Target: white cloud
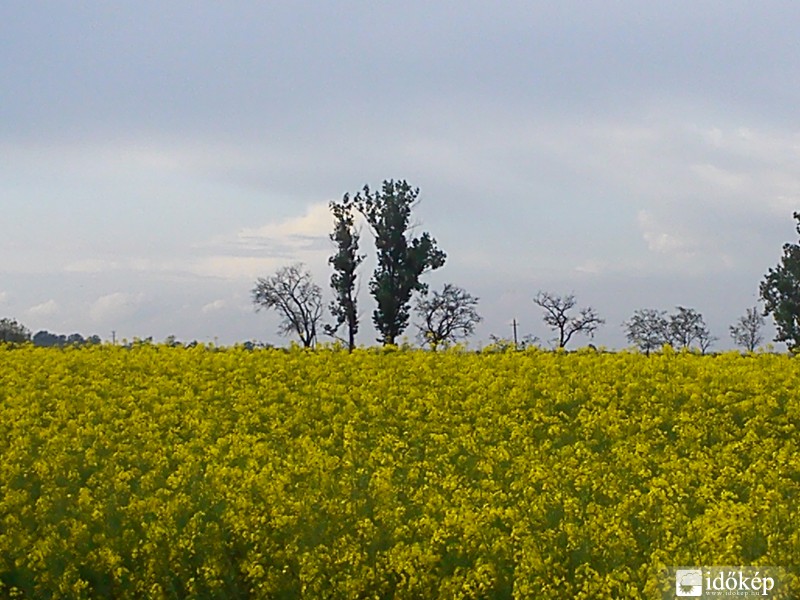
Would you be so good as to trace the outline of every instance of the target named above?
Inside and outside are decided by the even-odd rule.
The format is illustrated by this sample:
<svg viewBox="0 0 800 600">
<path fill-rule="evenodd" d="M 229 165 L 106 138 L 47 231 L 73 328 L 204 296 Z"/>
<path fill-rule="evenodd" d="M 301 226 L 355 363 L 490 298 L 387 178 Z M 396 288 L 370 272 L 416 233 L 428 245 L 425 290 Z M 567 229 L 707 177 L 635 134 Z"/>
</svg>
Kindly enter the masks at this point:
<svg viewBox="0 0 800 600">
<path fill-rule="evenodd" d="M 30 316 L 37 317 L 43 317 L 52 316 L 60 312 L 60 308 L 58 304 L 55 300 L 51 299 L 47 301 L 29 308 L 27 312 Z"/>
<path fill-rule="evenodd" d="M 663 206 L 666 200 L 681 210 L 680 202 L 717 209 L 732 209 L 765 216 L 786 215 L 786 205 L 800 200 L 800 133 L 773 129 L 743 128 L 733 123 L 718 123 L 707 128 L 688 122 L 688 116 L 662 108 L 644 122 L 640 119 L 627 122 L 600 119 L 577 128 L 561 122 L 555 122 L 528 136 L 530 150 L 545 149 L 547 156 L 557 157 L 559 166 L 621 199 L 638 205 Z"/>
<path fill-rule="evenodd" d="M 640 210 L 637 215 L 637 222 L 642 236 L 650 251 L 657 253 L 683 258 L 691 258 L 698 249 L 697 241 L 687 234 L 667 225 L 666 221 L 656 219 L 652 213 L 646 210 Z"/>
<path fill-rule="evenodd" d="M 0 292 L 0 303 L 4 303 L 7 301 L 8 297 L 8 293 L 4 291 Z"/>
<path fill-rule="evenodd" d="M 657 268 L 661 272 L 676 269 L 683 273 L 694 273 L 732 269 L 738 264 L 734 254 L 736 250 L 728 239 L 729 235 L 728 231 L 718 232 L 697 227 L 704 224 L 693 221 L 691 215 L 682 215 L 677 212 L 661 211 L 657 213 L 646 210 L 640 210 L 637 215 L 637 223 L 642 237 L 650 251 L 659 257 Z"/>
<path fill-rule="evenodd" d="M 71 273 L 87 273 L 85 274 L 99 273 L 123 269 L 125 266 L 123 262 L 114 260 L 98 259 L 94 257 L 89 259 L 82 259 L 69 263 L 64 267 L 64 271 Z"/>
<path fill-rule="evenodd" d="M 236 245 L 246 249 L 258 249 L 266 247 L 274 247 L 295 250 L 309 249 L 319 245 L 319 241 L 326 240 L 332 228 L 333 220 L 327 203 L 317 203 L 310 206 L 302 216 L 289 218 L 278 222 L 271 223 L 255 228 L 243 228 L 236 235 Z"/>
<path fill-rule="evenodd" d="M 590 259 L 575 267 L 574 270 L 577 273 L 587 275 L 601 275 L 609 270 L 609 265 L 607 261 L 594 259 Z"/>
<path fill-rule="evenodd" d="M 222 299 L 218 299 L 205 305 L 201 309 L 202 313 L 206 314 L 218 311 L 224 309 L 227 305 L 226 301 Z"/>
<path fill-rule="evenodd" d="M 133 138 L 109 142 L 83 142 L 79 143 L 50 141 L 46 144 L 31 141 L 22 143 L 0 143 L 0 156 L 8 159 L 15 170 L 22 172 L 36 172 L 43 163 L 50 165 L 52 175 L 90 177 L 96 181 L 109 178 L 128 177 L 146 172 L 150 178 L 160 175 L 171 175 L 196 169 L 201 170 L 211 164 L 213 152 L 226 149 L 222 146 L 211 148 L 196 144 L 180 143 L 167 139 L 138 140 Z"/>
<path fill-rule="evenodd" d="M 204 278 L 209 277 L 233 280 L 252 279 L 265 275 L 290 262 L 318 262 L 320 251 L 299 247 L 293 252 L 282 252 L 265 256 L 238 255 L 234 249 L 228 254 L 214 254 L 203 256 L 194 255 L 181 258 L 165 258 L 161 260 L 148 258 L 132 258 L 117 260 L 90 259 L 76 261 L 66 266 L 64 270 L 69 273 L 82 274 L 94 274 L 121 271 L 150 274 L 158 274 L 168 277 L 183 277 L 190 275 Z"/>
<path fill-rule="evenodd" d="M 279 258 L 267 257 L 217 255 L 195 260 L 188 268 L 193 274 L 205 277 L 212 277 L 226 279 L 253 280 L 258 277 L 267 275 L 282 265 L 285 261 Z"/>
<path fill-rule="evenodd" d="M 238 280 L 253 280 L 257 277 L 264 276 L 289 263 L 300 262 L 308 265 L 327 264 L 327 257 L 331 251 L 328 235 L 334 223 L 327 203 L 315 203 L 308 207 L 304 214 L 256 227 L 241 229 L 233 235 L 217 237 L 208 244 L 196 246 L 198 253 L 211 250 L 211 254 L 188 259 L 182 264 L 181 269 L 199 276 Z"/>
<path fill-rule="evenodd" d="M 184 255 L 158 258 L 123 256 L 80 258 L 69 263 L 62 269 L 68 273 L 91 274 L 118 271 L 130 271 L 139 273 L 210 277 L 233 280 L 252 279 L 263 276 L 288 263 L 295 262 L 326 264 L 326 260 L 331 250 L 328 235 L 333 226 L 332 217 L 326 203 L 317 203 L 308 207 L 304 214 L 257 227 L 243 228 L 231 235 L 218 237 L 207 244 L 196 245 Z"/>
<path fill-rule="evenodd" d="M 165 256 L 160 258 L 130 257 L 121 257 L 117 259 L 101 259 L 93 258 L 76 260 L 66 265 L 63 270 L 68 273 L 89 274 L 95 274 L 116 271 L 126 271 L 142 273 L 171 273 L 190 272 L 193 260 Z"/>
<path fill-rule="evenodd" d="M 712 164 L 699 164 L 691 166 L 691 169 L 697 176 L 700 181 L 720 191 L 729 192 L 740 192 L 744 190 L 749 182 L 749 178 L 743 173 L 734 171 L 716 166 Z"/>
<path fill-rule="evenodd" d="M 130 294 L 121 292 L 117 292 L 99 297 L 90 307 L 89 312 L 91 317 L 95 322 L 104 323 L 125 319 L 133 315 L 143 300 L 143 294 Z"/>
</svg>

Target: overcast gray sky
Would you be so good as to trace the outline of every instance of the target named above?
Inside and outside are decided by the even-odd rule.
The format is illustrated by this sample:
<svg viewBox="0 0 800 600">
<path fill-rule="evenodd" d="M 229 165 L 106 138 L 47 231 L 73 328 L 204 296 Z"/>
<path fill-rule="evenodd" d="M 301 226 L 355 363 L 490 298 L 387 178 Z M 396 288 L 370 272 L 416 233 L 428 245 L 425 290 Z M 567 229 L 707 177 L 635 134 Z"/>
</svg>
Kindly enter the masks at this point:
<svg viewBox="0 0 800 600">
<path fill-rule="evenodd" d="M 445 267 L 427 276 L 433 287 L 452 281 L 480 297 L 481 324 L 473 344 L 511 334 L 511 319 L 518 319 L 522 333 L 550 339 L 532 299 L 538 290 L 576 294 L 581 305 L 593 305 L 607 321 L 594 343 L 624 348 L 622 323 L 635 309 L 692 306 L 704 314 L 721 347 L 731 347 L 727 326 L 757 301 L 758 281 L 780 259 L 782 243 L 797 240 L 791 211 L 800 209 L 800 42 L 800 3 L 794 2 L 416 2 L 49 2 L 5 0 L 0 6 L 0 202 L 0 315 L 16 318 L 32 330 L 125 336 L 227 342 L 251 339 L 280 343 L 274 315 L 254 312 L 249 298 L 255 279 L 291 262 L 304 261 L 328 294 L 329 201 L 388 178 L 405 179 L 422 190 L 415 218 L 449 255 Z M 367 266 L 362 272 L 363 345 L 373 343 Z M 371 240 L 364 230 L 364 248 L 371 253 Z"/>
</svg>

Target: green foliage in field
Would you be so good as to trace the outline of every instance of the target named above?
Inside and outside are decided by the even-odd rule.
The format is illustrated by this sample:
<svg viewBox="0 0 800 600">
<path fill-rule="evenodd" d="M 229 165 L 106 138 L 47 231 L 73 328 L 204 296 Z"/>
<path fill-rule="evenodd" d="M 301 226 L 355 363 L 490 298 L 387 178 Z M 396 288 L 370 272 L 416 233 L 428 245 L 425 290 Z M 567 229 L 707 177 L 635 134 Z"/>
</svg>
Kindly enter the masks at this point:
<svg viewBox="0 0 800 600">
<path fill-rule="evenodd" d="M 671 565 L 777 565 L 791 568 L 784 587 L 791 594 L 800 594 L 800 581 L 791 569 L 800 555 L 796 510 L 800 497 L 800 362 L 786 356 L 704 356 L 668 352 L 657 355 L 543 352 L 481 354 L 368 351 L 263 351 L 190 349 L 143 345 L 129 350 L 110 346 L 60 349 L 0 347 L 0 597 L 57 598 L 658 598 L 666 584 L 661 571 Z"/>
</svg>

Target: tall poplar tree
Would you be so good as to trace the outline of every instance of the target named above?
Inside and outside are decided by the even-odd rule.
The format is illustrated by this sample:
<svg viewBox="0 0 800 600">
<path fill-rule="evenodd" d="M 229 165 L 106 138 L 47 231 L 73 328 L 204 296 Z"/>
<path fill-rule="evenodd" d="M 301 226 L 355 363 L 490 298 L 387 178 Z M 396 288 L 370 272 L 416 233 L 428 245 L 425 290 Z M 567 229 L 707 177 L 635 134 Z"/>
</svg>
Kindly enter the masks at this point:
<svg viewBox="0 0 800 600">
<path fill-rule="evenodd" d="M 419 237 L 412 237 L 410 219 L 412 211 L 418 200 L 419 188 L 413 188 L 405 181 L 385 180 L 380 191 L 372 192 L 367 185 L 353 199 L 354 204 L 368 222 L 374 236 L 377 254 L 377 265 L 369 284 L 371 294 L 376 299 L 377 307 L 373 313 L 373 322 L 381 337 L 377 339 L 385 345 L 394 344 L 409 324 L 410 302 L 413 292 L 425 292 L 428 286 L 419 280 L 424 272 L 442 267 L 447 255 L 436 246 L 436 241 L 426 231 Z"/>
<path fill-rule="evenodd" d="M 333 337 L 342 325 L 346 325 L 348 349 L 351 353 L 355 346 L 355 337 L 358 331 L 358 325 L 356 279 L 356 270 L 365 257 L 358 253 L 360 236 L 355 226 L 352 201 L 349 195 L 345 194 L 341 202 L 331 202 L 329 206 L 335 220 L 333 232 L 328 236 L 336 245 L 336 253 L 328 259 L 334 270 L 330 281 L 335 297 L 329 308 L 336 321 L 334 325 L 325 325 L 325 332 Z"/>
</svg>

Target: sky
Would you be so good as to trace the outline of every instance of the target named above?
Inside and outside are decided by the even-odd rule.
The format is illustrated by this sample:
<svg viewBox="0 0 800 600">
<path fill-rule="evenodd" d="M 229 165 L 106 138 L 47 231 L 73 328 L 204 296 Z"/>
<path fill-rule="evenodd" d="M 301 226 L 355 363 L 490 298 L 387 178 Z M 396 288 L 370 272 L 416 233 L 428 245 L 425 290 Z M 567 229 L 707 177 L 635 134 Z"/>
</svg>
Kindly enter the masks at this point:
<svg viewBox="0 0 800 600">
<path fill-rule="evenodd" d="M 452 282 L 479 298 L 482 318 L 471 345 L 512 335 L 511 321 L 519 322 L 519 334 L 553 339 L 532 299 L 539 290 L 576 296 L 579 307 L 593 306 L 606 322 L 591 340 L 580 338 L 574 343 L 627 347 L 623 324 L 636 309 L 690 307 L 702 312 L 721 349 L 733 347 L 727 327 L 758 301 L 758 286 L 766 271 L 780 261 L 782 244 L 798 241 L 792 212 L 800 209 L 800 43 L 800 3 L 720 1 L 518 2 L 219 2 L 203 1 L 73 2 L 5 0 L 0 7 L 0 314 L 38 330 L 122 339 L 167 337 L 227 344 L 251 339 L 281 345 L 276 314 L 255 311 L 250 296 L 256 279 L 302 261 L 330 300 L 330 201 L 389 179 L 404 179 L 421 190 L 414 216 L 417 232 L 428 231 L 447 254 L 446 265 L 424 277 L 433 290 Z M 367 285 L 374 261 L 361 268 L 361 345 L 376 344 Z M 365 253 L 375 254 L 366 228 L 361 234 Z"/>
</svg>

